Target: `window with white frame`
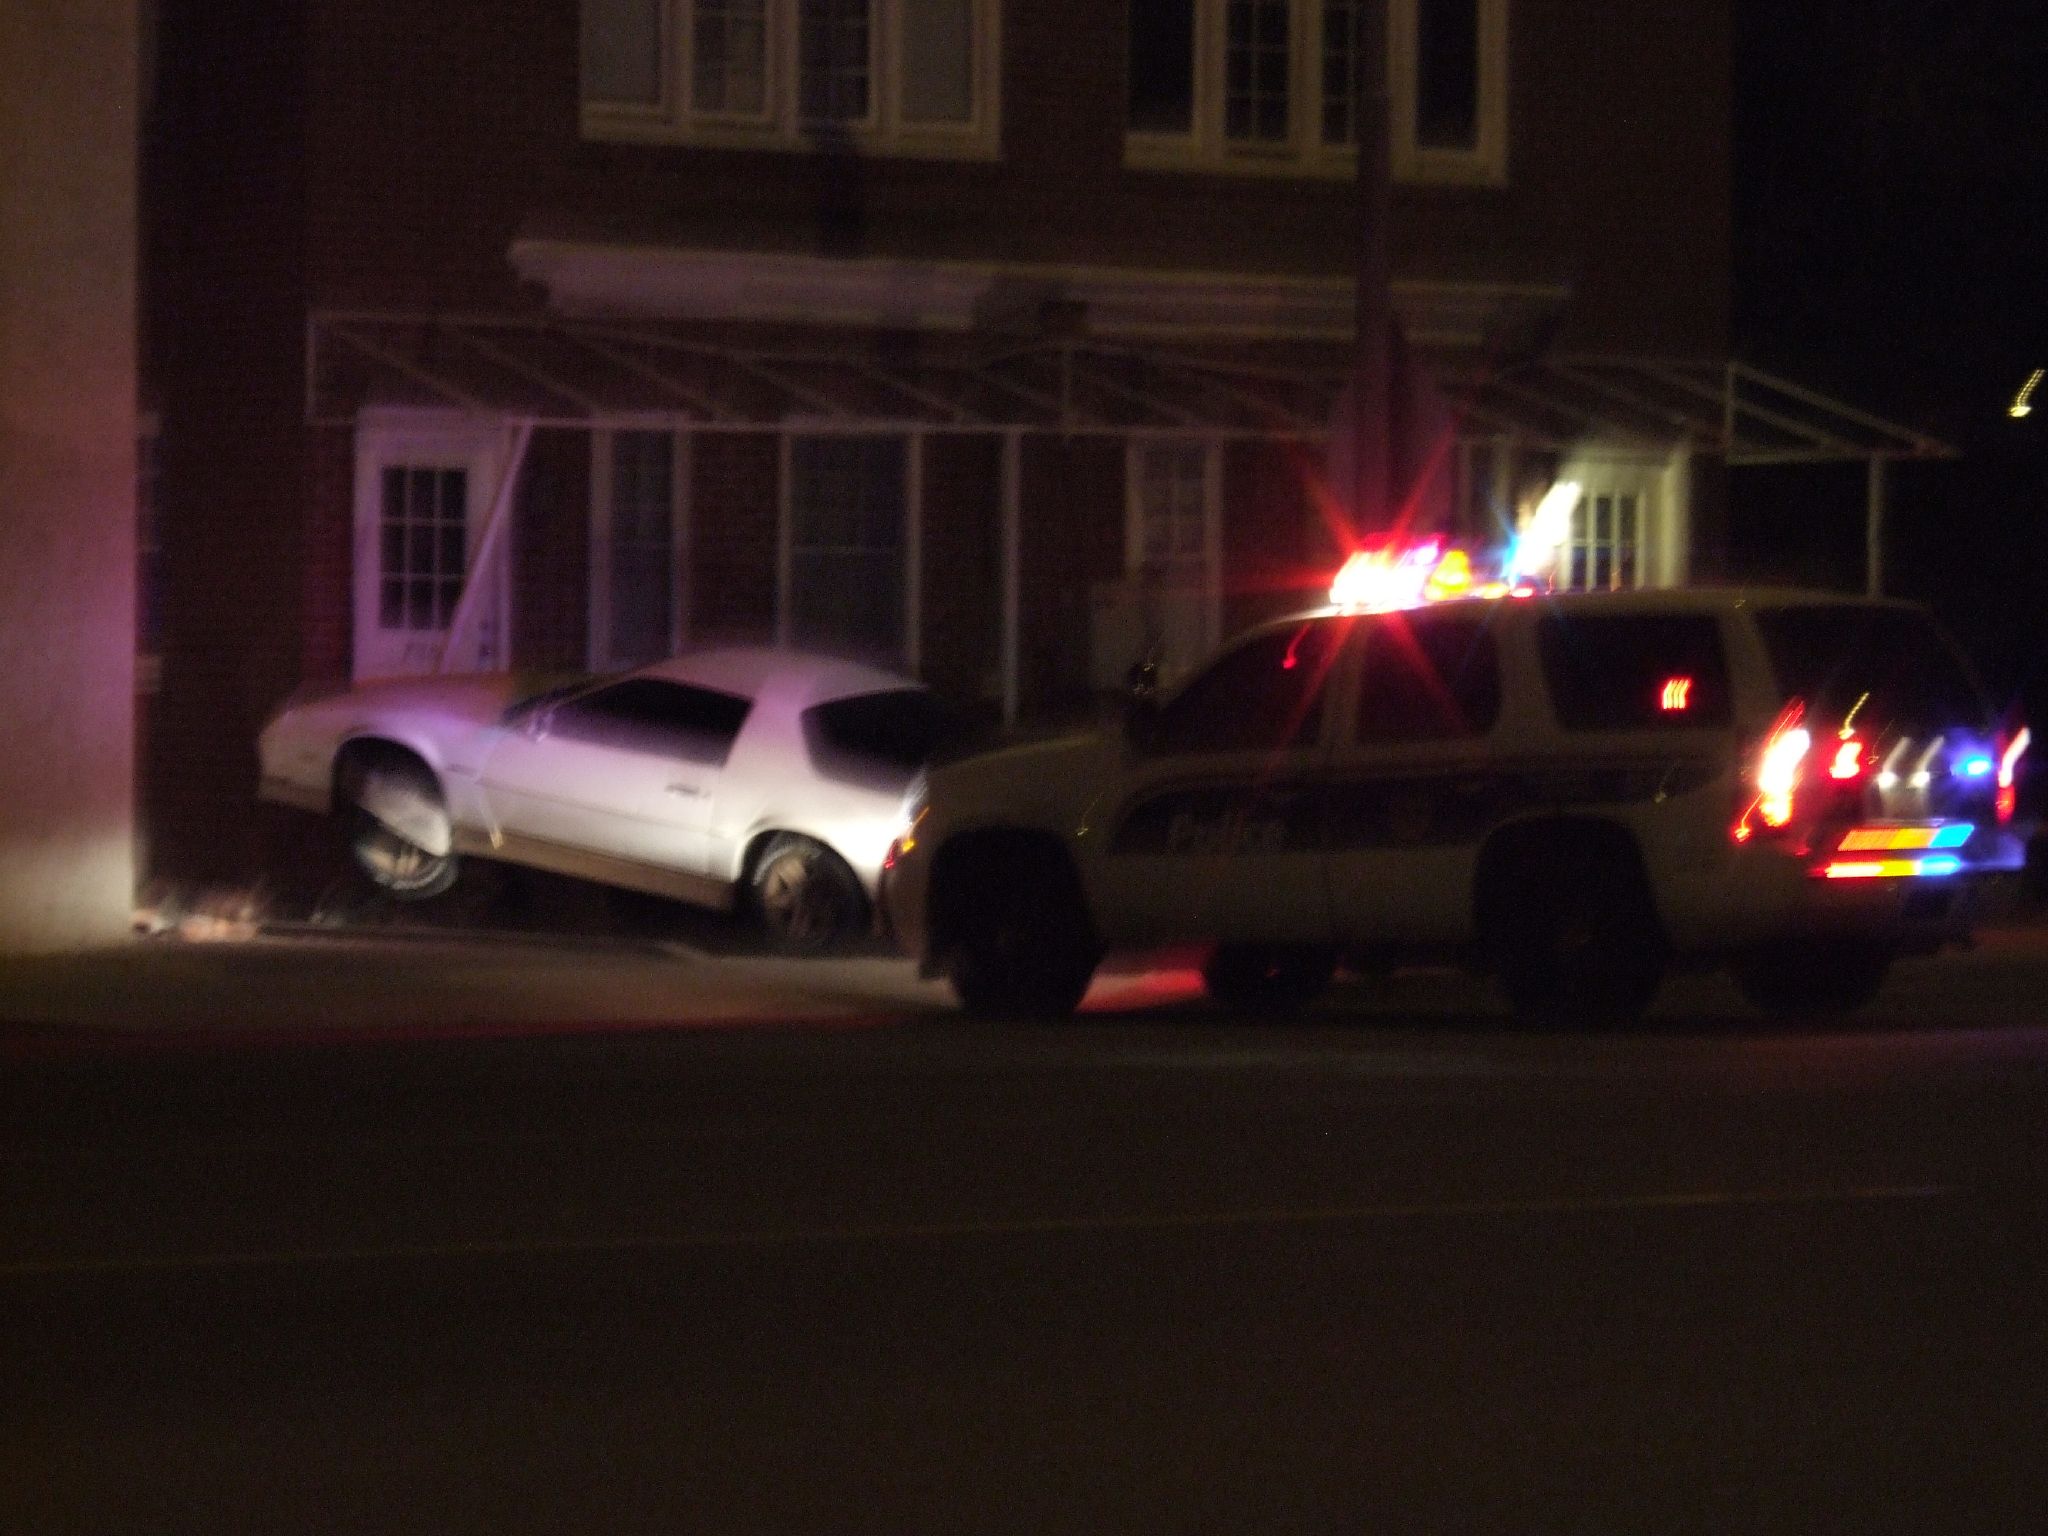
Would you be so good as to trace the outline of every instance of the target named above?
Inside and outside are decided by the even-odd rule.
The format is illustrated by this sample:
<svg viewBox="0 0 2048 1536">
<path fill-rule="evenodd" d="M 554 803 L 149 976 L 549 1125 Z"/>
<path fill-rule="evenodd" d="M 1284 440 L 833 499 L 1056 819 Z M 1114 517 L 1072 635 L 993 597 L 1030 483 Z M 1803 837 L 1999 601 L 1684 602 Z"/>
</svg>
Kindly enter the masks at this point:
<svg viewBox="0 0 2048 1536">
<path fill-rule="evenodd" d="M 909 440 L 899 435 L 838 434 L 787 438 L 786 511 L 781 632 L 785 641 L 801 647 L 889 661 L 916 661 L 910 639 L 912 466 Z"/>
<path fill-rule="evenodd" d="M 1149 437 L 1132 440 L 1127 453 L 1127 595 L 1139 653 L 1130 659 L 1154 661 L 1168 678 L 1183 675 L 1220 641 L 1220 590 L 1221 452 L 1218 444 L 1194 438 Z"/>
<path fill-rule="evenodd" d="M 791 150 L 846 144 L 869 152 L 930 157 L 993 158 L 999 147 L 997 89 L 1000 0 L 582 0 L 582 105 L 585 136 Z"/>
<path fill-rule="evenodd" d="M 1569 537 L 1560 554 L 1558 570 L 1560 585 L 1571 590 L 1611 590 L 1633 588 L 1645 583 L 1643 547 L 1647 509 L 1639 492 L 1624 490 L 1590 490 L 1580 497 L 1571 514 Z"/>
<path fill-rule="evenodd" d="M 668 656 L 679 647 L 684 633 L 683 487 L 687 438 L 668 430 L 628 429 L 599 434 L 593 473 L 591 663 L 598 670 L 631 668 Z"/>
<path fill-rule="evenodd" d="M 1164 588 L 1200 589 L 1208 585 L 1213 540 L 1212 444 L 1191 439 L 1146 439 L 1132 445 L 1127 551 L 1130 572 Z"/>
<path fill-rule="evenodd" d="M 1382 0 L 1130 0 L 1126 160 L 1133 166 L 1341 176 L 1353 174 L 1357 133 L 1357 68 L 1362 5 Z M 1390 156 L 1395 176 L 1410 181 L 1496 183 L 1506 180 L 1507 0 L 1383 0 L 1387 5 L 1387 91 L 1390 114 Z"/>
</svg>

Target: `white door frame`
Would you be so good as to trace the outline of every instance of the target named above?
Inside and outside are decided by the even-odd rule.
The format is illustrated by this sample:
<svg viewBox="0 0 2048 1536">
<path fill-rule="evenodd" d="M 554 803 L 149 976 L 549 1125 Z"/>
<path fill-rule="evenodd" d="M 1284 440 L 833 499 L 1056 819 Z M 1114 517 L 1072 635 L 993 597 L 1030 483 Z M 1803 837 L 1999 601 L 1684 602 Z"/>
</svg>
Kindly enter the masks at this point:
<svg viewBox="0 0 2048 1536">
<path fill-rule="evenodd" d="M 385 631 L 380 622 L 382 472 L 389 467 L 459 469 L 465 472 L 466 545 L 473 560 L 507 464 L 508 426 L 502 418 L 445 411 L 374 408 L 363 411 L 357 422 L 354 473 L 351 675 L 355 678 L 428 674 L 439 669 L 449 631 Z M 511 610 L 510 562 L 507 542 L 501 540 L 483 568 L 466 572 L 465 586 L 480 579 L 490 584 L 476 623 L 479 668 L 500 668 L 508 665 Z"/>
<path fill-rule="evenodd" d="M 1560 464 L 1556 479 L 1579 483 L 1582 498 L 1609 493 L 1634 493 L 1638 499 L 1638 565 L 1642 587 L 1667 587 L 1683 584 L 1689 575 L 1691 526 L 1687 452 L 1652 454 L 1592 451 L 1571 455 Z"/>
<path fill-rule="evenodd" d="M 665 432 L 671 435 L 671 540 L 672 560 L 670 652 L 682 650 L 689 642 L 691 589 L 689 564 L 691 547 L 693 436 L 673 415 L 656 417 L 618 417 L 594 425 L 591 432 L 589 534 L 589 597 L 586 647 L 588 664 L 594 672 L 617 670 L 624 665 L 610 650 L 612 607 L 611 571 L 615 434 L 622 432 Z"/>
</svg>

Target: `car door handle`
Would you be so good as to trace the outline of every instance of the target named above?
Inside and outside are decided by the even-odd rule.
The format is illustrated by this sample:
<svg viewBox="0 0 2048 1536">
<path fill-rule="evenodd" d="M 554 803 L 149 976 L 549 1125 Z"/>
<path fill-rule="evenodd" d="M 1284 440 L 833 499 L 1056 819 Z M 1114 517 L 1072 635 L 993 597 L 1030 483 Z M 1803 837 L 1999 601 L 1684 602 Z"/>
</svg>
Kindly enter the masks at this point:
<svg viewBox="0 0 2048 1536">
<path fill-rule="evenodd" d="M 667 787 L 667 792 L 678 797 L 693 798 L 701 797 L 705 792 L 702 787 L 694 784 L 679 782 L 672 782 Z"/>
</svg>

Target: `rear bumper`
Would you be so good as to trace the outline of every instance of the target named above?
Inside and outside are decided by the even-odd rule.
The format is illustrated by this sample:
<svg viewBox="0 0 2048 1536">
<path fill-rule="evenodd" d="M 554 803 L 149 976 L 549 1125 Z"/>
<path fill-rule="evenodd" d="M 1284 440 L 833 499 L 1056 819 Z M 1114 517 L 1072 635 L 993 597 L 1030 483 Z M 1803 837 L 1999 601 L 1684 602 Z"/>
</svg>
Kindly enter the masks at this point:
<svg viewBox="0 0 2048 1536">
<path fill-rule="evenodd" d="M 1839 939 L 1878 944 L 1905 952 L 1927 952 L 1967 940 L 1975 928 L 2008 912 L 2020 894 L 2025 848 L 2018 838 L 2004 832 L 1979 837 L 1967 853 L 1942 858 L 1925 870 L 1900 868 L 1826 875 L 1827 859 L 1803 858 L 1780 848 L 1741 849 L 1713 890 L 1695 886 L 1690 922 L 1682 911 L 1672 925 L 1680 949 L 1693 952 L 1724 952 L 1789 941 Z M 1880 862 L 1915 867 L 1917 859 L 1905 858 Z"/>
</svg>

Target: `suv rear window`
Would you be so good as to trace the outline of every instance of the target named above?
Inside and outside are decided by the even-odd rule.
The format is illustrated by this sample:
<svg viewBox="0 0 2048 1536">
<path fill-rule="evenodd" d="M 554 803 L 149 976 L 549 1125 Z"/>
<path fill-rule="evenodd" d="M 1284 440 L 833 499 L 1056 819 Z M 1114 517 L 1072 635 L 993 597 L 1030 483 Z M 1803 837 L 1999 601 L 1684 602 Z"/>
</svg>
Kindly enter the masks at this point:
<svg viewBox="0 0 2048 1536">
<path fill-rule="evenodd" d="M 1538 622 L 1538 645 L 1548 690 L 1558 719 L 1567 729 L 1597 731 L 1714 728 L 1731 723 L 1730 690 L 1718 619 L 1708 614 L 1550 616 Z"/>
<path fill-rule="evenodd" d="M 866 787 L 891 788 L 905 785 L 938 754 L 955 746 L 965 735 L 965 721 L 935 696 L 923 689 L 901 689 L 848 697 L 812 707 L 803 713 L 802 722 L 807 749 L 815 767 L 825 777 Z"/>
<path fill-rule="evenodd" d="M 1760 610 L 1756 620 L 1783 697 L 1801 699 L 1823 719 L 1845 718 L 1868 695 L 1867 709 L 1889 724 L 1944 727 L 1988 725 L 1990 715 L 1981 692 L 1946 635 L 1926 614 L 1902 608 L 1839 604 Z"/>
</svg>

